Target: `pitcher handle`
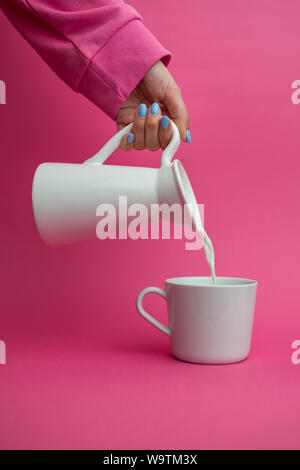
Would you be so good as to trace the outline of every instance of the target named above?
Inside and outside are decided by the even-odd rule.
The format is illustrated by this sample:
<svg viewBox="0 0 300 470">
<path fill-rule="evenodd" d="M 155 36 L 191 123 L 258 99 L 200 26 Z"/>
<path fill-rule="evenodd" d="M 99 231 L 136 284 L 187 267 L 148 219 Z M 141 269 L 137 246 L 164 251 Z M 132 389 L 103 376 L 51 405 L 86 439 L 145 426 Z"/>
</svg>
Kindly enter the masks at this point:
<svg viewBox="0 0 300 470">
<path fill-rule="evenodd" d="M 94 156 L 84 161 L 84 164 L 91 165 L 96 165 L 103 164 L 106 160 L 119 146 L 122 139 L 124 135 L 130 132 L 133 126 L 133 122 L 122 129 L 113 136 Z M 169 144 L 166 148 L 162 153 L 161 158 L 161 167 L 169 166 L 180 144 L 180 137 L 178 129 L 175 123 L 170 119 L 172 127 L 172 137 Z"/>
</svg>

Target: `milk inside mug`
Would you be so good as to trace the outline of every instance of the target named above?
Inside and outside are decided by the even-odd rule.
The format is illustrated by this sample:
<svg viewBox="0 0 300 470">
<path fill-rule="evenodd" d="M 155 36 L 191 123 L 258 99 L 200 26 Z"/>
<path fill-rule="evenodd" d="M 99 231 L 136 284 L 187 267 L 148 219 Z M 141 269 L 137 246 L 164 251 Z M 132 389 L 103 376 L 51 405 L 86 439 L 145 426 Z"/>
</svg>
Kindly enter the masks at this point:
<svg viewBox="0 0 300 470">
<path fill-rule="evenodd" d="M 188 362 L 208 364 L 227 364 L 242 361 L 248 357 L 250 350 L 257 286 L 257 282 L 253 280 L 236 278 L 222 277 L 217 277 L 217 285 L 212 285 L 210 277 L 182 277 L 165 280 L 165 290 L 155 287 L 148 287 L 142 290 L 138 296 L 136 302 L 138 312 L 149 322 L 162 332 L 169 336 L 172 353 L 177 358 Z M 145 311 L 142 301 L 145 295 L 151 293 L 155 293 L 166 299 L 168 314 L 168 326 L 165 326 Z"/>
</svg>

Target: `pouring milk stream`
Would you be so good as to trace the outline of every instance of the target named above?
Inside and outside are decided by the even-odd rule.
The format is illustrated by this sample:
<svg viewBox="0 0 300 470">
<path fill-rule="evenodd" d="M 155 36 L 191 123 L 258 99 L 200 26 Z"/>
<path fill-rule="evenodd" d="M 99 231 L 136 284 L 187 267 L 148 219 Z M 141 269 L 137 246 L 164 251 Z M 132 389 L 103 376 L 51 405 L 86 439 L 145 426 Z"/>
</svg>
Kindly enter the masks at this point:
<svg viewBox="0 0 300 470">
<path fill-rule="evenodd" d="M 194 228 L 202 237 L 204 251 L 211 274 L 212 282 L 216 284 L 214 252 L 212 243 L 203 227 L 197 202 L 192 188 L 183 166 L 178 159 L 172 160 L 180 144 L 180 138 L 177 126 L 171 121 L 173 131 L 171 140 L 167 148 L 162 152 L 160 169 L 153 168 L 122 166 L 104 164 L 105 160 L 119 147 L 122 136 L 131 131 L 133 124 L 129 124 L 116 134 L 92 157 L 81 164 L 59 163 L 42 163 L 37 169 L 34 176 L 32 192 L 33 209 L 36 225 L 40 235 L 47 245 L 60 245 L 96 236 L 96 229 L 97 221 L 96 210 L 100 203 L 108 203 L 114 206 L 117 212 L 119 195 L 127 195 L 128 204 L 140 203 L 151 209 L 152 204 L 188 204 L 191 209 L 190 214 Z"/>
</svg>

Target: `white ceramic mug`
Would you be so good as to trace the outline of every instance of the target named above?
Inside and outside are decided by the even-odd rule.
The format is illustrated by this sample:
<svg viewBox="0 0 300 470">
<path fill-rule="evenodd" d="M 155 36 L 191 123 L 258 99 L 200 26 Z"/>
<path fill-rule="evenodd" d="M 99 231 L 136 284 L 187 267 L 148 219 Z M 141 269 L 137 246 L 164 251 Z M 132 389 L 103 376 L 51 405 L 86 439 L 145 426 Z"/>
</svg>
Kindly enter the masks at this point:
<svg viewBox="0 0 300 470">
<path fill-rule="evenodd" d="M 137 298 L 136 304 L 138 312 L 148 321 L 170 337 L 172 353 L 177 358 L 189 362 L 211 364 L 224 364 L 242 361 L 248 357 L 250 350 L 256 296 L 257 282 L 253 280 L 223 277 L 217 277 L 217 285 L 213 285 L 210 277 L 184 277 L 165 280 L 165 290 L 155 287 L 148 287 L 142 290 Z M 168 310 L 168 328 L 144 311 L 142 303 L 144 296 L 149 293 L 156 293 L 166 299 Z"/>
</svg>

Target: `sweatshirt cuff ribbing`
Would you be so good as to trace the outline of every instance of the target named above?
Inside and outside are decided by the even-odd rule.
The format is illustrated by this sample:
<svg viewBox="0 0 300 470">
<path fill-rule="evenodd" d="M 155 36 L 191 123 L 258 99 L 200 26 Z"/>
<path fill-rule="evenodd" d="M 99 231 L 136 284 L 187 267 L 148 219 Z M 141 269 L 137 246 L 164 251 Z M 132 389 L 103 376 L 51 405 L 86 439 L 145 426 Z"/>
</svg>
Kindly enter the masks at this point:
<svg viewBox="0 0 300 470">
<path fill-rule="evenodd" d="M 139 19 L 131 21 L 125 25 L 112 36 L 91 60 L 78 86 L 78 90 L 100 108 L 113 119 L 115 119 L 117 112 L 129 95 L 135 88 L 147 72 L 160 58 L 167 66 L 172 56 L 142 23 Z"/>
</svg>

